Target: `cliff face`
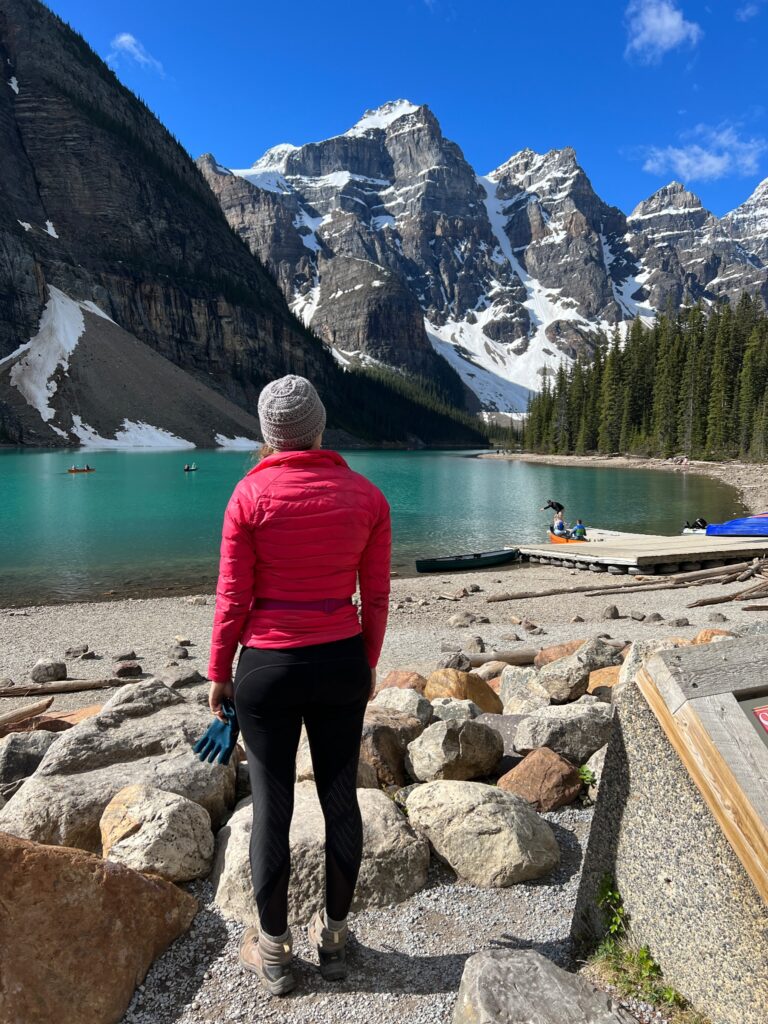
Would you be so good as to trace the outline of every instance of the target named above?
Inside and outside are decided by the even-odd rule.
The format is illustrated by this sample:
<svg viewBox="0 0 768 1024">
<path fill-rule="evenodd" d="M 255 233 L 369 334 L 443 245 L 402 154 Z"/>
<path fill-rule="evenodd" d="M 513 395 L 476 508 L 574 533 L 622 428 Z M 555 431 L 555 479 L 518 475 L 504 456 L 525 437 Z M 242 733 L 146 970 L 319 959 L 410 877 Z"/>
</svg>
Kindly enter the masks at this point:
<svg viewBox="0 0 768 1024">
<path fill-rule="evenodd" d="M 627 216 L 598 197 L 571 148 L 539 154 L 525 148 L 487 176 L 477 176 L 455 143 L 445 138 L 430 108 L 399 100 L 369 112 L 345 134 L 302 146 L 278 144 L 247 169 L 228 170 L 208 154 L 197 161 L 232 226 L 276 276 L 292 309 L 336 349 L 339 360 L 368 359 L 430 373 L 429 345 L 448 362 L 487 409 L 524 410 L 529 388 L 539 388 L 543 376 L 579 353 L 590 354 L 596 329 L 607 331 L 637 316 L 652 317 L 669 302 L 712 302 L 748 291 L 768 296 L 768 272 L 763 264 L 768 237 L 765 188 L 722 222 L 703 209 L 698 199 L 673 182 Z"/>
<path fill-rule="evenodd" d="M 214 443 L 216 409 L 227 431 L 253 432 L 256 421 L 234 408 L 254 409 L 258 392 L 267 380 L 287 372 L 306 374 L 314 380 L 328 403 L 330 424 L 371 437 L 374 429 L 344 396 L 352 385 L 323 344 L 293 317 L 276 282 L 231 228 L 196 165 L 157 120 L 73 31 L 35 0 L 0 0 L 0 430 L 6 439 L 57 444 L 76 442 L 84 433 L 114 435 L 122 417 L 106 414 L 105 394 L 130 423 L 161 417 L 153 425 L 201 443 Z M 100 336 L 134 353 L 134 361 L 174 389 L 175 412 L 163 411 L 161 401 L 141 396 L 148 382 L 131 373 L 127 382 L 124 361 L 101 362 L 99 380 L 85 366 Z M 206 435 L 199 430 L 200 402 L 206 405 Z M 386 436 L 406 437 L 407 423 Z M 280 233 L 279 216 L 271 228 L 273 239 Z M 373 305 L 368 318 L 375 327 L 378 313 Z M 171 364 L 165 373 L 153 354 Z M 145 359 L 133 343 L 150 350 Z"/>
</svg>

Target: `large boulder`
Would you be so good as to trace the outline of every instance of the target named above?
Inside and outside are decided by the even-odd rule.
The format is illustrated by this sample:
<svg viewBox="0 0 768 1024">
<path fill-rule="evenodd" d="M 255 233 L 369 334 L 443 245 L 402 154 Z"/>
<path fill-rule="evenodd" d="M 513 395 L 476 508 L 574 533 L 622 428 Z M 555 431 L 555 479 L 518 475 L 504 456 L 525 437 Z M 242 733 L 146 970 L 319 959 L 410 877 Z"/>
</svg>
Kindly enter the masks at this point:
<svg viewBox="0 0 768 1024">
<path fill-rule="evenodd" d="M 499 734 L 503 743 L 503 756 L 496 768 L 497 772 L 507 772 L 521 760 L 521 756 L 517 750 L 515 745 L 517 729 L 524 716 L 505 714 L 500 715 L 490 714 L 483 714 L 475 720 L 480 724 L 487 725 Z"/>
<path fill-rule="evenodd" d="M 408 689 L 412 689 L 423 696 L 427 681 L 425 677 L 415 671 L 406 669 L 390 671 L 377 685 L 377 694 L 389 688 Z"/>
<path fill-rule="evenodd" d="M 306 730 L 303 726 L 298 749 L 296 761 L 296 782 L 315 781 L 314 769 Z M 376 771 L 373 766 L 360 758 L 358 763 L 357 778 L 356 784 L 358 788 L 379 788 L 379 783 Z M 247 793 L 251 792 L 249 779 L 247 785 Z M 243 767 L 247 775 L 247 766 Z"/>
<path fill-rule="evenodd" d="M 13 732 L 0 740 L 0 792 L 8 799 L 16 792 L 24 780 L 34 773 L 51 745 L 58 739 L 58 734 L 50 731 Z"/>
<path fill-rule="evenodd" d="M 366 708 L 362 734 L 360 759 L 375 770 L 379 786 L 400 786 L 406 785 L 405 757 L 408 744 L 425 729 L 419 719 L 394 709 L 370 705 Z"/>
<path fill-rule="evenodd" d="M 605 992 L 598 989 L 580 975 L 567 972 L 533 949 L 522 950 L 494 949 L 475 954 L 466 960 L 453 1017 L 453 1024 L 636 1024 L 636 1018 L 625 1011 Z"/>
<path fill-rule="evenodd" d="M 363 820 L 364 836 L 363 859 L 352 909 L 402 902 L 426 884 L 430 850 L 426 841 L 415 834 L 405 817 L 383 792 L 371 790 L 358 790 L 358 799 Z M 316 909 L 324 905 L 325 865 L 325 824 L 314 784 L 302 783 L 295 786 L 295 805 L 290 834 L 292 870 L 289 892 L 289 920 L 304 924 Z M 249 846 L 252 823 L 252 804 L 244 800 L 217 838 L 217 851 L 211 879 L 216 891 L 215 901 L 224 914 L 246 924 L 258 924 L 249 863 Z"/>
<path fill-rule="evenodd" d="M 523 720 L 518 727 L 515 742 L 518 750 L 523 754 L 540 747 L 547 747 L 579 766 L 608 741 L 612 726 L 612 707 L 592 697 L 585 697 L 573 704 L 544 708 L 534 712 Z"/>
<path fill-rule="evenodd" d="M 105 808 L 100 821 L 103 857 L 139 871 L 154 873 L 174 883 L 207 876 L 212 866 L 215 844 L 208 812 L 201 806 L 181 796 L 146 785 L 132 785 L 120 790 Z"/>
<path fill-rule="evenodd" d="M 432 704 L 415 689 L 411 688 L 387 687 L 379 692 L 372 702 L 373 706 L 391 709 L 416 718 L 426 727 L 433 720 Z"/>
<path fill-rule="evenodd" d="M 426 836 L 437 855 L 449 865 L 460 879 L 482 886 L 502 887 L 546 875 L 559 863 L 560 851 L 552 829 L 522 798 L 478 782 L 434 781 L 418 787 L 409 796 L 406 803 L 409 819 L 416 831 Z"/>
<path fill-rule="evenodd" d="M 499 691 L 499 695 L 503 703 L 505 714 L 526 714 L 541 707 L 548 706 L 551 702 L 550 696 L 547 690 L 539 684 L 537 670 L 531 667 L 507 666 L 502 673 Z"/>
<path fill-rule="evenodd" d="M 575 700 L 586 693 L 590 674 L 598 669 L 614 665 L 620 663 L 620 653 L 618 649 L 597 638 L 587 642 L 571 655 L 551 662 L 539 671 L 537 682 L 548 694 L 554 703 L 564 703 Z"/>
<path fill-rule="evenodd" d="M 459 720 L 453 719 L 434 723 L 409 745 L 406 760 L 406 767 L 413 778 L 420 781 L 439 779 L 465 780 L 483 777 L 491 773 L 499 761 L 504 751 L 504 745 L 500 735 L 493 729 L 470 720 Z"/>
<path fill-rule="evenodd" d="M 144 783 L 184 796 L 208 810 L 214 830 L 219 827 L 234 802 L 236 767 L 234 759 L 227 765 L 201 763 L 190 748 L 211 723 L 210 713 L 154 679 L 122 687 L 103 707 L 100 713 L 59 735 L 34 773 L 0 813 L 0 829 L 20 837 L 54 845 L 72 846 L 95 852 L 101 852 L 100 818 L 109 801 L 126 785 Z"/>
<path fill-rule="evenodd" d="M 546 747 L 542 747 L 532 751 L 525 756 L 522 761 L 499 779 L 497 785 L 502 790 L 519 795 L 536 810 L 542 812 L 551 811 L 574 801 L 581 791 L 582 783 L 578 769 L 563 757 Z"/>
<path fill-rule="evenodd" d="M 431 701 L 437 698 L 446 697 L 461 700 L 473 700 L 484 712 L 501 713 L 503 709 L 502 701 L 486 682 L 473 673 L 461 671 L 456 669 L 439 669 L 428 676 L 425 692 L 426 698 Z"/>
<path fill-rule="evenodd" d="M 0 832 L 0 877 L 2 881 L 2 912 L 0 916 L 0 1020 L 13 1024 L 112 1024 L 120 1019 L 129 1005 L 136 985 L 141 983 L 154 959 L 188 928 L 198 907 L 194 897 L 162 879 L 149 877 L 79 850 L 35 844 Z"/>
</svg>

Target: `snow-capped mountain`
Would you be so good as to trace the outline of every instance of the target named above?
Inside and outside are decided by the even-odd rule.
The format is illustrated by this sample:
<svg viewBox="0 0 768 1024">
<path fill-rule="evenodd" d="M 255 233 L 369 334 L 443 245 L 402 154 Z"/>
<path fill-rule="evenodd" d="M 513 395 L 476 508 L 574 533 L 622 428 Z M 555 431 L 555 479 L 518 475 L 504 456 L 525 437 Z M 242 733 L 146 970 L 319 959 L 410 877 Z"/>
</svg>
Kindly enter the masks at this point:
<svg viewBox="0 0 768 1024">
<path fill-rule="evenodd" d="M 445 138 L 430 108 L 399 100 L 368 112 L 346 133 L 314 144 L 274 146 L 249 168 L 230 170 L 208 153 L 197 161 L 231 224 L 275 275 L 293 310 L 333 348 L 339 362 L 374 360 L 429 376 L 438 373 L 439 355 L 455 369 L 482 407 L 493 410 L 524 410 L 529 389 L 538 389 L 543 375 L 580 351 L 590 351 L 596 327 L 608 330 L 637 316 L 653 317 L 670 297 L 677 303 L 737 296 L 744 289 L 768 295 L 763 259 L 768 243 L 768 185 L 722 222 L 702 208 L 699 200 L 674 182 L 640 205 L 629 217 L 600 200 L 571 148 L 540 154 L 524 149 L 488 175 L 478 176 L 455 143 Z"/>
</svg>

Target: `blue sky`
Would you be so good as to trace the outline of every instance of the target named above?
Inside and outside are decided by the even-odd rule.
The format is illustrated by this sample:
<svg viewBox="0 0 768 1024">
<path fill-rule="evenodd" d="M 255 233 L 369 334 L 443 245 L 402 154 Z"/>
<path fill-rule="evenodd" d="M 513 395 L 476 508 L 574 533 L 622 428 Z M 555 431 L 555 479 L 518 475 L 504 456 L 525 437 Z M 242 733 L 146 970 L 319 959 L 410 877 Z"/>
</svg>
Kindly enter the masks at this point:
<svg viewBox="0 0 768 1024">
<path fill-rule="evenodd" d="M 208 150 L 227 166 L 246 167 L 276 142 L 305 143 L 345 131 L 366 109 L 398 97 L 428 104 L 479 173 L 486 173 L 525 146 L 541 151 L 571 144 L 601 197 L 626 211 L 672 178 L 684 181 L 719 216 L 740 203 L 768 173 L 768 94 L 764 71 L 768 37 L 768 0 L 554 0 L 523 3 L 513 0 L 309 0 L 213 4 L 194 0 L 52 0 L 51 6 L 109 60 L 125 84 L 142 96 L 194 157 Z"/>
</svg>

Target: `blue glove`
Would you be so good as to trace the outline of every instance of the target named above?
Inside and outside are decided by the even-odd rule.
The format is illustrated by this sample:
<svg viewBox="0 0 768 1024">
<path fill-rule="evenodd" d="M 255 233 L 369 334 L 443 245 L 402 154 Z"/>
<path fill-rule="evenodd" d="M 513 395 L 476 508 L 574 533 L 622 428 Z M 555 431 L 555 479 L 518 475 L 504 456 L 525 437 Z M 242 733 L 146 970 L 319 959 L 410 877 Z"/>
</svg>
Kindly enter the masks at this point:
<svg viewBox="0 0 768 1024">
<path fill-rule="evenodd" d="M 212 763 L 227 764 L 236 745 L 239 734 L 239 728 L 236 716 L 235 708 L 231 701 L 225 699 L 222 703 L 222 709 L 226 718 L 226 723 L 215 717 L 204 735 L 194 744 L 193 749 L 201 761 Z"/>
</svg>

